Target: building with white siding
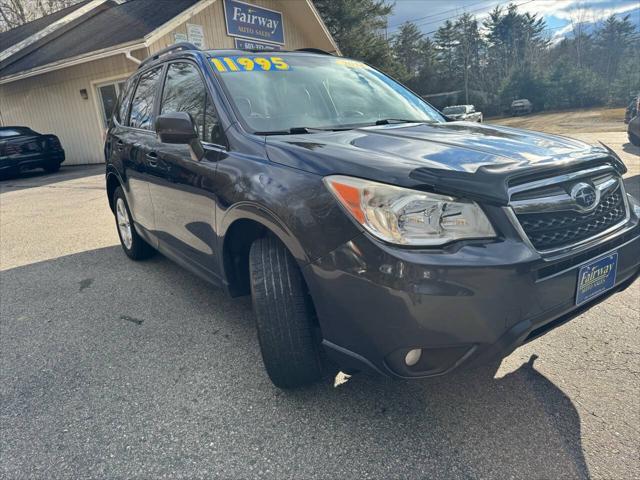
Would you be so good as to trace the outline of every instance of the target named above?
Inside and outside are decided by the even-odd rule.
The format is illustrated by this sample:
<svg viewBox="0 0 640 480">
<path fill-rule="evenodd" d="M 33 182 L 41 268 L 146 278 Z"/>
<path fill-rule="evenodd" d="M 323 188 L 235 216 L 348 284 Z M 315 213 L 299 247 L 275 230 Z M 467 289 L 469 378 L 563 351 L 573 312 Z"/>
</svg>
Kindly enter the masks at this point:
<svg viewBox="0 0 640 480">
<path fill-rule="evenodd" d="M 136 69 L 141 60 L 161 49 L 181 41 L 189 41 L 204 49 L 230 48 L 295 50 L 301 48 L 316 48 L 335 53 L 340 52 L 310 0 L 251 0 L 246 2 L 235 0 L 84 0 L 76 5 L 0 34 L 0 125 L 24 125 L 42 133 L 52 133 L 60 138 L 68 156 L 65 165 L 103 162 L 103 136 L 106 124 L 123 83 Z"/>
</svg>

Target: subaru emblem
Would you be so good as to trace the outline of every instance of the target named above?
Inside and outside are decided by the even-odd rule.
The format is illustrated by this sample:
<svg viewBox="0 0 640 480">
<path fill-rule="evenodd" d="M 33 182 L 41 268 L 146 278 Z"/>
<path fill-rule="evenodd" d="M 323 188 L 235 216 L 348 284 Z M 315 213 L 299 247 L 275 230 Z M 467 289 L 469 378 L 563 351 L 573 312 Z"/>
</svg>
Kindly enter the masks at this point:
<svg viewBox="0 0 640 480">
<path fill-rule="evenodd" d="M 587 183 L 581 182 L 573 186 L 570 194 L 578 209 L 584 212 L 588 212 L 593 210 L 598 206 L 600 199 L 600 191 L 593 186 Z"/>
</svg>

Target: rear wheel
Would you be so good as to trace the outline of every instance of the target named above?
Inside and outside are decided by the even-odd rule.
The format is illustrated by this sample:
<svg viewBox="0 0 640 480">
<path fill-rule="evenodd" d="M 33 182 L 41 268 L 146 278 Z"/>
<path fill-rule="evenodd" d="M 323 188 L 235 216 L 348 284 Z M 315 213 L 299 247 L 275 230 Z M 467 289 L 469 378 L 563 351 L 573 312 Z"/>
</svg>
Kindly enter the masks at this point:
<svg viewBox="0 0 640 480">
<path fill-rule="evenodd" d="M 113 200 L 114 210 L 118 233 L 122 247 L 126 254 L 133 260 L 142 260 L 151 257 L 156 251 L 137 233 L 133 224 L 131 214 L 125 197 L 121 187 L 117 187 L 114 193 Z"/>
<path fill-rule="evenodd" d="M 55 163 L 53 164 L 48 164 L 43 167 L 46 172 L 49 173 L 54 173 L 59 171 L 61 166 L 60 163 Z"/>
<path fill-rule="evenodd" d="M 280 241 L 273 236 L 258 239 L 252 244 L 249 258 L 251 290 L 257 325 L 258 337 L 264 364 L 271 381 L 278 387 L 286 389 L 298 387 L 315 382 L 321 378 L 321 367 L 319 341 L 316 332 L 314 309 L 298 266 L 292 256 Z"/>
<path fill-rule="evenodd" d="M 629 140 L 632 144 L 636 146 L 640 146 L 640 137 L 631 133 L 629 133 L 628 136 Z"/>
</svg>

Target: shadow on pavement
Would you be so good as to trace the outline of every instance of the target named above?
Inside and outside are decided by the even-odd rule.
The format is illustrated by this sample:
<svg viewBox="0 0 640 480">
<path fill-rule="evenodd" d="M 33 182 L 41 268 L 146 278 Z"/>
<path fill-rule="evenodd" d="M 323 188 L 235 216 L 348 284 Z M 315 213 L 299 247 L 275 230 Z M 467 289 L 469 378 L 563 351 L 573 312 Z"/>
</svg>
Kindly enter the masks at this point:
<svg viewBox="0 0 640 480">
<path fill-rule="evenodd" d="M 249 299 L 233 300 L 162 257 L 139 263 L 129 261 L 117 246 L 67 256 L 2 272 L 0 358 L 0 413 L 3 419 L 3 453 L 0 468 L 9 478 L 23 475 L 57 477 L 64 476 L 143 477 L 220 475 L 229 478 L 248 478 L 263 470 L 266 477 L 373 478 L 589 478 L 582 448 L 578 411 L 561 389 L 535 369 L 535 357 L 501 378 L 493 378 L 491 367 L 428 381 L 406 382 L 359 374 L 337 389 L 328 382 L 294 392 L 282 392 L 271 385 L 262 367 Z"/>
<path fill-rule="evenodd" d="M 634 154 L 640 156 L 640 147 L 634 145 L 629 142 L 628 142 L 622 145 L 622 147 L 623 151 Z"/>
<path fill-rule="evenodd" d="M 54 173 L 47 173 L 42 170 L 31 170 L 9 178 L 0 178 L 0 192 L 7 191 L 15 191 L 29 188 L 46 186 L 65 181 L 77 179 L 95 175 L 103 174 L 105 170 L 104 164 L 98 164 L 94 165 L 62 166 L 58 172 Z"/>
</svg>

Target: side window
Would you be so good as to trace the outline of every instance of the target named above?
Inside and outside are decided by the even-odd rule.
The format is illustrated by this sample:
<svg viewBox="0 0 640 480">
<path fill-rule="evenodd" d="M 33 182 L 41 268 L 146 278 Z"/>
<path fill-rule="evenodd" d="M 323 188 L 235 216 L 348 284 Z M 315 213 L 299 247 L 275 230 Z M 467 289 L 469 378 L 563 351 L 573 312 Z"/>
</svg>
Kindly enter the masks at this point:
<svg viewBox="0 0 640 480">
<path fill-rule="evenodd" d="M 225 144 L 215 108 L 197 68 L 193 64 L 185 62 L 171 63 L 167 73 L 163 94 L 161 110 L 161 114 L 176 112 L 185 112 L 191 115 L 198 134 L 202 141 L 217 144 Z"/>
<path fill-rule="evenodd" d="M 130 78 L 120 89 L 120 99 L 117 110 L 115 113 L 115 117 L 118 122 L 122 125 L 127 125 L 129 107 L 130 105 L 131 96 L 133 92 L 133 86 L 135 82 L 133 78 Z"/>
<path fill-rule="evenodd" d="M 161 71 L 162 67 L 158 67 L 141 75 L 132 101 L 129 124 L 130 127 L 151 130 L 152 126 L 153 105 L 156 91 L 156 87 Z"/>
<path fill-rule="evenodd" d="M 202 139 L 203 141 L 219 145 L 226 145 L 226 141 L 222 132 L 222 128 L 213 103 L 208 93 L 206 96 L 204 122 L 204 135 Z"/>
</svg>

